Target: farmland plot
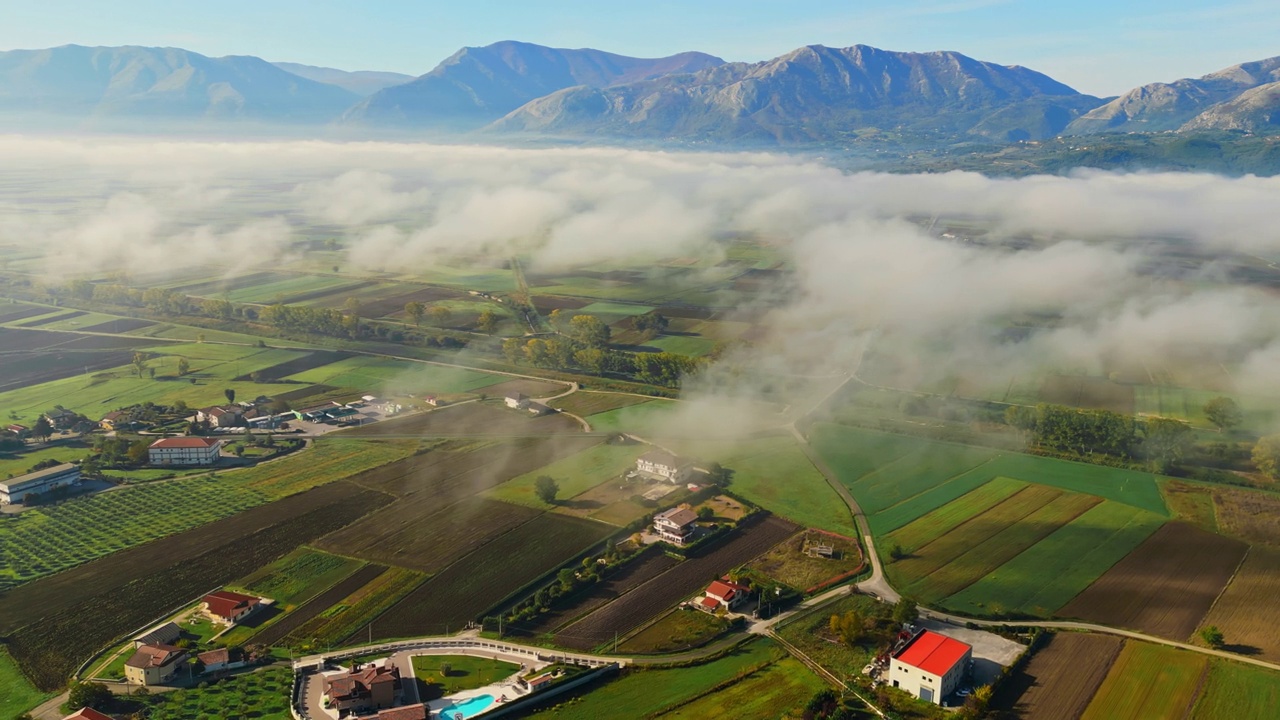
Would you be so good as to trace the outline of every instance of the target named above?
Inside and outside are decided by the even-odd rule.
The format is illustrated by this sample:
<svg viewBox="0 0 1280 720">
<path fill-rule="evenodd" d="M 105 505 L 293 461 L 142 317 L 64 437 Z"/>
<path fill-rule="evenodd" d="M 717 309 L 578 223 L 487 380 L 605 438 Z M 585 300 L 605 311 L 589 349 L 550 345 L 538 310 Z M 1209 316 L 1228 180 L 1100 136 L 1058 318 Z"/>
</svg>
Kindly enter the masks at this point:
<svg viewBox="0 0 1280 720">
<path fill-rule="evenodd" d="M 510 631 L 520 635 L 533 636 L 552 631 L 568 622 L 580 617 L 632 590 L 676 565 L 679 561 L 664 553 L 649 551 L 639 558 L 632 560 L 586 592 L 576 597 L 572 603 L 556 609 L 544 615 L 535 624 L 509 626 Z"/>
<path fill-rule="evenodd" d="M 647 446 L 635 444 L 599 444 L 580 452 L 512 479 L 489 491 L 490 496 L 508 502 L 539 508 L 548 507 L 535 493 L 536 478 L 545 475 L 554 478 L 560 486 L 560 498 L 572 498 L 603 482 L 617 477 L 634 466 L 636 458 L 646 450 Z"/>
<path fill-rule="evenodd" d="M 476 619 L 523 587 L 609 536 L 615 529 L 601 523 L 555 514 L 544 514 L 500 536 L 461 558 L 415 590 L 384 614 L 374 628 L 374 639 L 410 637 L 456 630 L 468 621 Z"/>
<path fill-rule="evenodd" d="M 0 355 L 0 392 L 37 385 L 75 376 L 122 366 L 131 361 L 132 353 L 127 351 L 7 353 Z"/>
<path fill-rule="evenodd" d="M 1207 656 L 1183 650 L 1128 640 L 1113 664 L 1105 680 L 1082 716 L 1083 720 L 1147 720 L 1151 718 L 1184 718 L 1195 701 L 1201 680 L 1208 667 Z"/>
<path fill-rule="evenodd" d="M 1261 546 L 1252 546 L 1246 558 L 1201 625 L 1216 625 L 1223 633 L 1229 649 L 1250 654 L 1275 662 L 1280 662 L 1280 550 Z"/>
<path fill-rule="evenodd" d="M 530 436 L 580 432 L 580 427 L 576 421 L 562 415 L 549 415 L 534 419 L 525 413 L 487 402 L 472 402 L 429 412 L 402 417 L 343 431 L 344 436 L 370 437 L 394 435 L 451 437 L 456 436 Z"/>
<path fill-rule="evenodd" d="M 274 645 L 303 625 L 317 616 L 336 603 L 373 582 L 388 569 L 384 566 L 374 565 L 366 565 L 322 592 L 316 595 L 288 613 L 284 617 L 252 636 L 250 642 L 257 643 L 269 646 Z"/>
<path fill-rule="evenodd" d="M 693 595 L 715 577 L 762 554 L 797 531 L 798 527 L 778 517 L 769 517 L 758 523 L 739 529 L 732 536 L 704 554 L 684 561 L 565 628 L 556 637 L 557 644 L 576 649 L 589 649 L 619 634 L 624 634 Z"/>
<path fill-rule="evenodd" d="M 1261 668 L 1215 658 L 1210 660 L 1210 668 L 1207 681 L 1191 716 L 1193 720 L 1261 720 L 1273 718 L 1280 707 L 1280 674 Z"/>
<path fill-rule="evenodd" d="M 610 393 L 579 391 L 550 402 L 551 406 L 583 417 L 649 401 L 644 397 L 620 393 Z"/>
<path fill-rule="evenodd" d="M 1057 633 L 1050 638 L 1046 645 L 1035 652 L 1030 661 L 1003 684 L 993 699 L 992 708 L 1022 720 L 1075 720 L 1081 716 L 1102 683 L 1125 642 L 1120 638 L 1106 635 L 1075 633 Z"/>
<path fill-rule="evenodd" d="M 1059 611 L 1060 615 L 1118 627 L 1128 628 L 1181 641 L 1191 636 L 1243 558 L 1247 546 L 1238 541 L 1211 534 L 1179 521 L 1166 524 Z"/>
<path fill-rule="evenodd" d="M 390 568 L 367 584 L 329 607 L 297 628 L 281 642 L 293 647 L 337 646 L 349 638 L 356 635 L 385 611 L 426 580 L 422 573 L 398 568 Z"/>
<path fill-rule="evenodd" d="M 308 548 L 301 548 L 287 556 L 258 570 L 239 581 L 238 585 L 261 596 L 270 598 L 280 605 L 290 605 L 308 598 L 354 572 L 361 565 L 359 561 L 313 550 Z"/>
</svg>

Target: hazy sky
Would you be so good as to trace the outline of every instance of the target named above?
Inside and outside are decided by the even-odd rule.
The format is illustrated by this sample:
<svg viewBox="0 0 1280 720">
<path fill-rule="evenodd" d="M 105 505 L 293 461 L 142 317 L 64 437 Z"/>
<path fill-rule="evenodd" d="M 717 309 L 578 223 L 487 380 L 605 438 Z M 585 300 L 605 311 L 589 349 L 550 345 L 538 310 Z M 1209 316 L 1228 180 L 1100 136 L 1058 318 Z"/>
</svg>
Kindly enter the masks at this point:
<svg viewBox="0 0 1280 720">
<path fill-rule="evenodd" d="M 65 44 L 178 46 L 209 55 L 241 54 L 349 69 L 392 70 L 417 75 L 425 72 L 460 47 L 514 39 L 562 47 L 593 47 L 629 55 L 656 56 L 695 49 L 746 62 L 767 59 L 806 44 L 845 46 L 861 43 L 903 51 L 956 50 L 980 59 L 1035 68 L 1088 93 L 1114 95 L 1139 84 L 1201 75 L 1229 65 L 1280 54 L 1280 3 L 1275 0 L 871 0 L 716 0 L 603 3 L 585 0 L 469 0 L 444 3 L 430 0 L 225 0 L 214 2 L 140 0 L 106 3 L 96 0 L 6 0 L 0 31 L 0 49 L 35 48 Z"/>
</svg>

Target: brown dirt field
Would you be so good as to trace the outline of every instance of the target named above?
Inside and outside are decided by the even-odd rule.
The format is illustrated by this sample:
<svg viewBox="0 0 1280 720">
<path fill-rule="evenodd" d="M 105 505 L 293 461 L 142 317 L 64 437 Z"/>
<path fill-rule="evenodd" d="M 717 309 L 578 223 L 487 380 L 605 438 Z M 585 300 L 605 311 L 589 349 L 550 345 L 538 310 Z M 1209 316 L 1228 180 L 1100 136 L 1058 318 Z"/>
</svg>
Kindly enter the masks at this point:
<svg viewBox="0 0 1280 720">
<path fill-rule="evenodd" d="M 31 306 L 11 306 L 5 305 L 0 312 L 0 323 L 6 323 L 46 314 L 56 312 L 57 308 Z"/>
<path fill-rule="evenodd" d="M 626 394 L 586 392 L 580 391 L 553 401 L 551 405 L 559 409 L 584 417 L 594 414 L 642 403 L 648 402 L 649 398 Z"/>
<path fill-rule="evenodd" d="M 1134 414 L 1134 392 L 1132 386 L 1124 385 L 1107 379 L 1082 376 L 1072 376 L 1054 375 L 1045 378 L 1042 382 L 1039 393 L 1040 399 L 1045 402 L 1084 408 L 1104 409 L 1127 415 Z"/>
<path fill-rule="evenodd" d="M 1106 635 L 1075 633 L 1058 633 L 1051 637 L 1047 644 L 1036 652 L 1027 664 L 1004 683 L 993 699 L 991 707 L 997 711 L 997 717 L 1030 720 L 1074 720 L 1080 717 L 1108 673 L 1124 643 L 1122 638 Z"/>
<path fill-rule="evenodd" d="M 59 380 L 88 372 L 92 373 L 129 364 L 133 354 L 128 351 L 72 352 L 46 352 L 0 354 L 0 392 Z"/>
<path fill-rule="evenodd" d="M 554 396 L 564 392 L 567 388 L 562 384 L 523 379 L 513 379 L 476 390 L 492 397 L 504 397 L 507 393 L 517 392 L 533 398 Z"/>
<path fill-rule="evenodd" d="M 1215 487 L 1212 491 L 1218 524 L 1222 532 L 1249 542 L 1280 547 L 1280 495 L 1232 487 Z"/>
<path fill-rule="evenodd" d="M 352 357 L 350 353 L 338 351 L 314 351 L 279 364 L 257 371 L 263 381 L 272 381 L 317 368 Z M 251 374 L 246 374 L 233 378 L 238 381 L 247 381 L 251 379 Z"/>
<path fill-rule="evenodd" d="M 80 334 L 48 330 L 26 330 L 10 328 L 0 328 L 0 350 L 9 351 L 108 350 L 126 349 L 150 345 L 157 345 L 164 342 L 149 338 L 116 337 Z"/>
<path fill-rule="evenodd" d="M 564 310 L 575 310 L 584 307 L 590 303 L 590 301 L 578 298 L 542 295 L 535 295 L 532 299 L 534 306 L 540 314 L 548 314 L 553 310 L 557 309 Z"/>
<path fill-rule="evenodd" d="M 133 318 L 117 318 L 94 325 L 79 329 L 84 332 L 107 333 L 119 334 L 147 328 L 155 325 L 155 322 Z"/>
<path fill-rule="evenodd" d="M 542 616 L 536 623 L 511 627 L 513 634 L 528 637 L 551 632 L 565 624 L 572 621 L 621 596 L 676 565 L 679 561 L 663 553 L 650 550 L 640 557 L 629 562 L 603 581 L 597 584 L 589 591 L 577 597 L 573 603 L 554 610 Z"/>
<path fill-rule="evenodd" d="M 1192 635 L 1239 564 L 1248 546 L 1236 540 L 1212 534 L 1182 522 L 1168 522 L 1059 611 L 1059 615 L 1143 632 L 1184 642 Z"/>
<path fill-rule="evenodd" d="M 407 435 L 424 437 L 475 436 L 531 436 L 581 432 L 581 426 L 571 418 L 557 414 L 534 418 L 525 413 L 508 408 L 495 401 L 466 403 L 426 413 L 417 414 L 342 431 L 342 435 L 361 437 Z"/>
<path fill-rule="evenodd" d="M 367 565 L 300 605 L 285 617 L 254 635 L 248 642 L 272 646 L 301 626 L 327 609 L 376 579 L 388 569 L 384 566 Z"/>
<path fill-rule="evenodd" d="M 762 554 L 797 531 L 797 526 L 776 516 L 771 516 L 740 530 L 702 555 L 684 561 L 619 598 L 565 628 L 555 636 L 557 644 L 576 649 L 590 649 L 620 634 L 625 634 L 680 602 L 694 595 L 712 579 Z"/>
<path fill-rule="evenodd" d="M 1215 625 L 1223 632 L 1228 650 L 1247 655 L 1253 655 L 1274 662 L 1280 662 L 1280 549 L 1254 546 L 1224 592 L 1204 619 L 1202 625 Z"/>
<path fill-rule="evenodd" d="M 87 314 L 87 311 L 72 311 L 70 312 L 53 315 L 17 324 L 17 327 L 22 327 L 26 328 L 35 327 L 39 327 L 48 324 L 76 318 Z M 0 317 L 0 322 L 5 321 Z"/>
</svg>

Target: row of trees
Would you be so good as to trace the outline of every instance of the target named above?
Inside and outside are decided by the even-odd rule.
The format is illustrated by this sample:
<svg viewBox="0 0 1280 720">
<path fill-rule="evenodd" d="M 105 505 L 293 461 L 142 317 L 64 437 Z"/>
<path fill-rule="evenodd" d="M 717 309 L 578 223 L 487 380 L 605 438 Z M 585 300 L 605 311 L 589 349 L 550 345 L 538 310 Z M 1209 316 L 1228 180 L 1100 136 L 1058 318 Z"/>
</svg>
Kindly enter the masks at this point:
<svg viewBox="0 0 1280 720">
<path fill-rule="evenodd" d="M 1165 418 L 1149 418 L 1139 421 L 1132 417 L 1105 410 L 1083 410 L 1071 407 L 1041 403 L 1034 407 L 1014 406 L 1007 409 L 1005 418 L 1007 423 L 1027 433 L 1033 446 L 1086 458 L 1099 454 L 1125 459 L 1146 459 L 1159 470 L 1167 470 L 1181 461 L 1190 447 L 1193 439 L 1191 428 L 1186 422 Z"/>
<path fill-rule="evenodd" d="M 524 364 L 539 368 L 568 371 L 581 370 L 596 374 L 611 374 L 631 377 L 641 382 L 669 387 L 677 387 L 682 377 L 694 373 L 706 364 L 701 359 L 672 353 L 630 353 L 604 348 L 585 346 L 567 337 L 557 337 L 549 339 L 534 339 L 509 338 L 503 342 L 502 350 L 505 357 L 511 364 Z"/>
</svg>

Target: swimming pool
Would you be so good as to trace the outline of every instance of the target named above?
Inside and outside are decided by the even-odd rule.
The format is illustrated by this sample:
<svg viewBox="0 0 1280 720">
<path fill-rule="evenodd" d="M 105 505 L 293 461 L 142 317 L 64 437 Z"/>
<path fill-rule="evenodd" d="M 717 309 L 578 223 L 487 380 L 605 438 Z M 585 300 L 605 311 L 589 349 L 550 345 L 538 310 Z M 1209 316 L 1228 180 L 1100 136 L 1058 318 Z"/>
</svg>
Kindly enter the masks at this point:
<svg viewBox="0 0 1280 720">
<path fill-rule="evenodd" d="M 464 719 L 470 718 L 486 710 L 495 702 L 492 695 L 485 694 L 477 696 L 444 707 L 439 711 L 441 720 L 458 720 L 459 716 Z"/>
</svg>

